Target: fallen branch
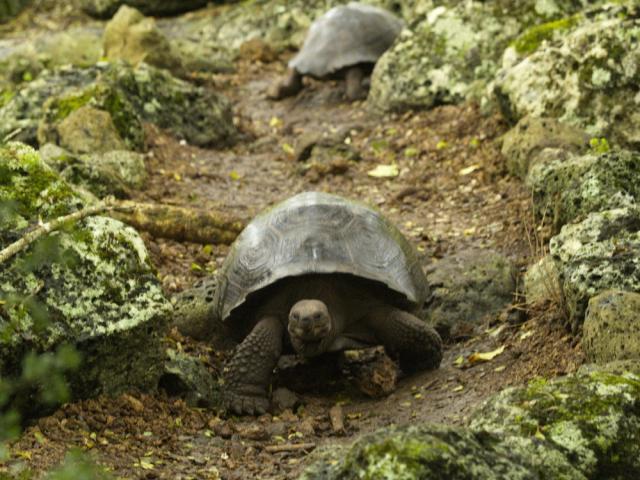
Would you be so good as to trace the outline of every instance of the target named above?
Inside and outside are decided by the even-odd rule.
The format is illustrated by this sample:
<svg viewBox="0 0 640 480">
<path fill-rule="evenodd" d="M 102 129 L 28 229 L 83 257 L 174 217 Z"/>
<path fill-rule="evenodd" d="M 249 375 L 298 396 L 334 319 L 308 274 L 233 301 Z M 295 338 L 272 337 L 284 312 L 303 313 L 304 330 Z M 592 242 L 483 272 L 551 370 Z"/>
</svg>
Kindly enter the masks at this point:
<svg viewBox="0 0 640 480">
<path fill-rule="evenodd" d="M 105 213 L 139 230 L 146 231 L 156 237 L 206 244 L 215 244 L 219 243 L 228 244 L 232 243 L 244 227 L 244 222 L 236 218 L 232 218 L 222 212 L 199 210 L 167 205 L 139 203 L 131 201 L 116 201 L 110 198 L 102 202 L 64 216 L 42 223 L 15 242 L 0 251 L 0 265 L 25 249 L 42 236 L 59 229 L 65 224 L 81 220 L 89 216 Z"/>
<path fill-rule="evenodd" d="M 299 444 L 289 444 L 273 445 L 264 447 L 264 451 L 271 453 L 275 453 L 295 451 L 306 450 L 311 450 L 316 447 L 315 443 L 303 443 Z"/>
<path fill-rule="evenodd" d="M 111 211 L 110 216 L 130 225 L 139 230 L 145 231 L 156 237 L 205 244 L 231 244 L 246 225 L 244 221 L 219 211 L 193 209 L 175 206 L 156 204 L 139 203 L 131 201 L 119 201 L 116 208 Z"/>
<path fill-rule="evenodd" d="M 27 233 L 18 240 L 0 251 L 0 265 L 25 249 L 41 237 L 60 228 L 67 223 L 78 221 L 89 216 L 96 215 L 105 212 L 115 207 L 108 201 L 83 209 L 38 225 L 36 228 Z"/>
</svg>

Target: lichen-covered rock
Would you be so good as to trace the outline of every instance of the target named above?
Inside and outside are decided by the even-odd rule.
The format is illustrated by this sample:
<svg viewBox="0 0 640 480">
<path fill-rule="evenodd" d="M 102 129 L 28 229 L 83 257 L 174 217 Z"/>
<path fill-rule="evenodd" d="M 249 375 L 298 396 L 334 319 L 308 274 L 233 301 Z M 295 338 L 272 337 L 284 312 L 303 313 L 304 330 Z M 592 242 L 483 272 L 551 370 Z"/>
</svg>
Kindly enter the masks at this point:
<svg viewBox="0 0 640 480">
<path fill-rule="evenodd" d="M 101 393 L 114 394 L 130 388 L 155 389 L 162 369 L 162 353 L 161 339 L 168 318 L 169 306 L 156 277 L 143 242 L 136 231 L 111 218 L 94 216 L 46 236 L 43 244 L 36 244 L 5 262 L 0 270 L 0 331 L 0 375 L 11 377 L 18 372 L 22 356 L 27 350 L 48 351 L 64 343 L 72 343 L 83 356 L 83 364 L 70 380 L 74 397 L 85 397 Z M 0 218 L 0 249 L 19 238 L 27 226 L 72 212 L 82 206 L 81 201 L 64 181 L 44 164 L 34 150 L 22 144 L 10 144 L 0 149 L 0 204 L 3 208 Z"/>
<path fill-rule="evenodd" d="M 516 286 L 514 265 L 507 258 L 491 250 L 469 249 L 439 261 L 428 266 L 426 272 L 432 293 L 426 318 L 436 329 L 443 339 L 451 339 L 472 335 L 483 321 L 496 314 L 506 305 L 511 303 Z"/>
<path fill-rule="evenodd" d="M 221 407 L 222 403 L 221 398 L 220 387 L 201 359 L 174 349 L 166 349 L 167 358 L 164 364 L 164 372 L 159 382 L 159 387 L 165 390 L 167 394 L 184 397 L 188 404 L 192 406 L 207 408 Z"/>
<path fill-rule="evenodd" d="M 369 102 L 374 109 L 385 111 L 395 111 L 413 108 L 428 108 L 441 103 L 453 103 L 468 98 L 480 98 L 488 81 L 492 79 L 500 66 L 502 52 L 524 28 L 568 15 L 589 1 L 569 2 L 564 1 L 532 2 L 513 0 L 492 2 L 473 1 L 461 2 L 447 2 L 430 10 L 423 19 L 402 34 L 393 47 L 380 58 L 373 72 Z"/>
<path fill-rule="evenodd" d="M 105 57 L 110 60 L 124 60 L 134 66 L 143 62 L 159 68 L 165 68 L 178 74 L 182 72 L 182 65 L 179 58 L 166 37 L 157 27 L 154 19 L 150 17 L 145 17 L 136 9 L 123 5 L 105 28 L 103 39 L 103 49 Z"/>
<path fill-rule="evenodd" d="M 562 294 L 557 267 L 550 255 L 546 255 L 537 262 L 528 268 L 524 277 L 524 291 L 527 304 L 541 303 L 545 301 L 550 301 L 558 304 L 563 301 Z"/>
<path fill-rule="evenodd" d="M 75 27 L 59 32 L 49 32 L 39 35 L 31 35 L 26 38 L 18 38 L 4 41 L 0 50 L 0 82 L 9 82 L 17 84 L 32 81 L 44 70 L 69 65 L 80 67 L 89 67 L 98 62 L 102 54 L 100 31 L 94 27 Z"/>
<path fill-rule="evenodd" d="M 47 143 L 39 150 L 43 161 L 60 173 L 65 180 L 77 187 L 84 189 L 101 198 L 109 195 L 113 195 L 119 198 L 129 198 L 132 190 L 143 188 L 147 178 L 147 174 L 143 154 L 126 150 L 112 150 L 107 152 L 82 155 L 73 154 L 53 144 Z"/>
<path fill-rule="evenodd" d="M 586 479 L 602 478 L 629 479 L 640 476 L 640 375 L 629 373 L 619 375 L 598 371 L 587 374 L 566 376 L 555 381 L 536 380 L 530 383 L 528 387 L 507 389 L 492 398 L 473 414 L 470 425 L 473 429 L 487 431 L 500 436 L 518 436 L 532 440 L 537 444 L 549 445 L 566 458 Z M 561 476 L 545 474 L 540 478 L 566 478 Z M 539 461 L 544 465 L 542 457 Z"/>
<path fill-rule="evenodd" d="M 193 286 L 174 296 L 172 300 L 173 308 L 173 325 L 176 326 L 181 334 L 201 341 L 208 340 L 217 333 L 219 334 L 222 330 L 222 324 L 216 321 L 215 310 L 213 300 L 217 284 L 217 276 L 210 276 L 197 283 Z"/>
<path fill-rule="evenodd" d="M 583 152 L 589 148 L 589 137 L 580 129 L 574 126 L 564 124 L 553 118 L 524 117 L 508 132 L 503 136 L 502 153 L 506 160 L 507 168 L 511 174 L 519 177 L 524 180 L 537 155 L 543 150 L 547 148 L 561 149 L 571 152 Z"/>
<path fill-rule="evenodd" d="M 507 116 L 517 119 L 527 115 L 556 117 L 563 122 L 584 128 L 591 137 L 605 137 L 623 145 L 640 145 L 640 133 L 637 128 L 640 117 L 635 100 L 638 87 L 638 73 L 640 69 L 640 23 L 635 5 L 630 2 L 625 4 L 612 3 L 581 16 L 554 39 L 543 42 L 529 55 L 520 61 L 510 62 L 505 60 L 506 66 L 497 75 L 495 91 L 502 109 Z"/>
<path fill-rule="evenodd" d="M 193 10 L 206 6 L 208 2 L 207 0 L 79 0 L 79 5 L 84 11 L 93 16 L 100 18 L 106 18 L 110 17 L 123 5 L 128 5 L 141 11 L 146 15 L 158 16 L 167 15 L 171 15 Z"/>
<path fill-rule="evenodd" d="M 638 293 L 610 290 L 592 297 L 589 301 L 584 324 L 582 345 L 588 360 L 601 364 L 617 360 L 633 359 L 640 360 L 640 294 Z"/>
<path fill-rule="evenodd" d="M 39 135 L 39 143 L 43 144 L 49 141 L 53 142 L 70 151 L 79 154 L 95 152 L 99 153 L 125 149 L 126 145 L 116 128 L 110 114 L 104 110 L 100 110 L 88 105 L 84 105 L 70 113 L 58 123 L 49 131 L 42 129 L 42 135 Z"/>
<path fill-rule="evenodd" d="M 43 142 L 54 140 L 59 123 L 76 110 L 86 105 L 108 112 L 117 131 L 128 147 L 135 150 L 142 148 L 144 139 L 141 121 L 151 122 L 194 144 L 201 146 L 220 146 L 233 141 L 236 133 L 229 103 L 225 98 L 211 91 L 176 78 L 166 71 L 142 64 L 135 69 L 122 63 L 107 64 L 102 63 L 88 69 L 61 68 L 43 75 L 15 94 L 0 109 L 0 115 L 4 120 L 0 127 L 0 139 L 7 134 L 36 146 L 37 130 Z"/>
<path fill-rule="evenodd" d="M 590 214 L 585 220 L 577 224 L 568 224 L 563 227 L 560 233 L 550 240 L 550 253 L 558 269 L 563 293 L 572 327 L 575 331 L 582 325 L 588 300 L 592 297 L 606 290 L 615 289 L 640 293 L 640 208 L 635 207 L 609 210 Z"/>
<path fill-rule="evenodd" d="M 543 161 L 538 160 L 530 170 L 525 183 L 532 192 L 533 196 L 534 211 L 537 217 L 550 219 L 557 232 L 563 224 L 579 220 L 592 212 L 636 205 L 637 201 L 640 197 L 640 154 L 634 151 L 615 150 L 600 154 L 592 152 L 581 155 L 569 154 L 565 151 L 553 152 Z"/>
<path fill-rule="evenodd" d="M 622 373 L 611 373 L 605 367 L 585 373 L 570 375 L 554 381 L 535 380 L 525 387 L 507 389 L 490 399 L 474 412 L 468 428 L 424 425 L 385 428 L 362 437 L 350 447 L 328 448 L 314 454 L 317 459 L 299 478 L 306 480 L 325 480 L 446 478 L 475 480 L 494 479 L 551 479 L 582 480 L 603 478 L 618 479 L 632 479 L 640 475 L 640 377 L 624 368 Z"/>
</svg>

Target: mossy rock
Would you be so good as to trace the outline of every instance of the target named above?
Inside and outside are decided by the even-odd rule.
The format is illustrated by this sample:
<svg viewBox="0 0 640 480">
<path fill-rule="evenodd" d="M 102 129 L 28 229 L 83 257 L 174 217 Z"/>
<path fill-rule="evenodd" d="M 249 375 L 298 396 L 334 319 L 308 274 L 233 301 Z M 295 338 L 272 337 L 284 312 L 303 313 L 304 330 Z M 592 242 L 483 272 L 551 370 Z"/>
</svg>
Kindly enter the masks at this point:
<svg viewBox="0 0 640 480">
<path fill-rule="evenodd" d="M 108 60 L 123 60 L 135 66 L 143 62 L 159 68 L 165 68 L 179 75 L 183 73 L 182 65 L 180 60 L 166 36 L 159 30 L 154 19 L 150 17 L 145 17 L 136 9 L 123 5 L 106 25 L 103 38 L 104 54 Z"/>
<path fill-rule="evenodd" d="M 144 142 L 143 121 L 154 123 L 193 144 L 201 146 L 219 146 L 229 144 L 235 139 L 236 129 L 233 124 L 230 103 L 223 97 L 213 92 L 176 78 L 166 71 L 142 64 L 135 69 L 123 63 L 101 63 L 89 69 L 62 68 L 42 75 L 9 99 L 0 111 L 5 121 L 0 127 L 0 138 L 7 135 L 33 145 L 37 145 L 39 129 L 42 142 L 55 140 L 57 127 L 73 112 L 83 106 L 89 106 L 108 112 L 119 135 L 130 149 L 139 150 L 143 148 Z"/>
<path fill-rule="evenodd" d="M 589 302 L 584 324 L 584 335 L 582 345 L 588 360 L 600 364 L 618 360 L 627 360 L 634 359 L 640 362 L 640 293 L 611 290 L 599 294 L 591 298 Z"/>
<path fill-rule="evenodd" d="M 107 152 L 82 155 L 73 154 L 53 144 L 47 143 L 40 150 L 40 154 L 46 163 L 60 173 L 61 177 L 71 184 L 87 191 L 100 198 L 112 195 L 118 198 L 130 198 L 132 191 L 138 190 L 144 186 L 147 176 L 144 158 L 142 154 L 126 150 L 112 150 Z"/>
<path fill-rule="evenodd" d="M 526 28 L 560 18 L 581 8 L 591 2 L 587 0 L 574 2 L 566 1 L 532 2 L 520 0 L 500 0 L 492 2 L 473 1 L 467 2 L 444 2 L 432 9 L 400 35 L 395 44 L 379 59 L 373 72 L 368 103 L 373 109 L 381 111 L 397 111 L 428 108 L 444 103 L 454 103 L 467 99 L 479 100 L 485 96 L 485 87 L 494 77 L 501 65 L 501 57 L 506 47 Z"/>
<path fill-rule="evenodd" d="M 609 3 L 585 13 L 580 20 L 568 26 L 548 41 L 543 41 L 529 56 L 504 59 L 505 67 L 497 73 L 494 91 L 503 112 L 507 117 L 516 120 L 526 115 L 557 118 L 562 122 L 582 128 L 592 137 L 605 137 L 615 144 L 634 147 L 640 144 L 640 134 L 636 128 L 640 117 L 633 99 L 637 93 L 640 49 L 640 21 L 637 14 L 637 7 L 633 2 Z"/>
<path fill-rule="evenodd" d="M 594 479 L 600 478 L 631 479 L 640 475 L 640 377 L 634 373 L 615 374 L 597 371 L 591 373 L 571 375 L 553 381 L 539 380 L 531 382 L 527 387 L 507 389 L 492 398 L 473 414 L 470 426 L 499 435 L 520 436 L 537 442 L 544 442 L 563 454 L 585 478 Z M 540 478 L 563 478 L 556 476 L 544 475 Z"/>
<path fill-rule="evenodd" d="M 70 380 L 74 397 L 86 397 L 102 393 L 115 394 L 131 388 L 155 389 L 162 367 L 162 339 L 170 308 L 157 279 L 143 242 L 136 231 L 111 218 L 94 216 L 54 232 L 4 263 L 0 273 L 0 290 L 4 302 L 0 303 L 0 374 L 9 377 L 18 373 L 21 359 L 26 351 L 48 352 L 65 343 L 75 345 L 85 360 Z M 0 249 L 20 238 L 29 225 L 73 212 L 82 206 L 81 200 L 63 180 L 42 162 L 37 152 L 24 145 L 10 144 L 0 148 L 0 201 L 1 209 Z"/>
<path fill-rule="evenodd" d="M 543 149 L 552 148 L 581 153 L 589 149 L 589 137 L 580 129 L 574 126 L 564 124 L 553 118 L 524 117 L 510 130 L 503 137 L 502 148 L 501 152 L 506 159 L 507 168 L 510 173 L 524 180 L 532 164 L 536 163 L 536 157 Z"/>
<path fill-rule="evenodd" d="M 581 223 L 565 225 L 559 234 L 553 237 L 550 242 L 550 253 L 557 268 L 565 302 L 573 329 L 577 331 L 583 324 L 586 307 L 590 298 L 606 290 L 614 289 L 640 293 L 640 210 L 637 206 L 603 211 L 590 214 Z"/>
<path fill-rule="evenodd" d="M 526 185 L 533 194 L 534 212 L 538 219 L 548 219 L 557 233 L 564 224 L 579 221 L 590 213 L 617 208 L 635 206 L 640 198 L 640 156 L 637 152 L 624 150 L 614 150 L 600 154 L 591 152 L 580 155 L 554 150 L 546 150 L 527 174 Z"/>
</svg>

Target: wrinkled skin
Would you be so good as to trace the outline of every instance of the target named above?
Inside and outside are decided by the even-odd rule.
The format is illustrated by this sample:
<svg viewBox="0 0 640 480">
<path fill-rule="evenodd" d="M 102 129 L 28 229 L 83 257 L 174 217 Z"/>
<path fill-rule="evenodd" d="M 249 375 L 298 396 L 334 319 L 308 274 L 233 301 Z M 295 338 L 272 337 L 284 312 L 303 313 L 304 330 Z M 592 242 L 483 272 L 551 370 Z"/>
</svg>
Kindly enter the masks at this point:
<svg viewBox="0 0 640 480">
<path fill-rule="evenodd" d="M 239 346 L 224 370 L 225 396 L 226 408 L 238 414 L 263 414 L 269 409 L 268 391 L 273 371 L 285 345 L 291 345 L 295 352 L 306 357 L 313 357 L 328 352 L 379 345 L 383 345 L 388 352 L 398 358 L 403 369 L 407 371 L 439 367 L 442 356 L 442 342 L 436 331 L 414 315 L 393 305 L 390 300 L 391 296 L 385 287 L 361 283 L 354 277 L 334 275 L 310 275 L 282 281 L 256 309 L 252 330 Z"/>
</svg>

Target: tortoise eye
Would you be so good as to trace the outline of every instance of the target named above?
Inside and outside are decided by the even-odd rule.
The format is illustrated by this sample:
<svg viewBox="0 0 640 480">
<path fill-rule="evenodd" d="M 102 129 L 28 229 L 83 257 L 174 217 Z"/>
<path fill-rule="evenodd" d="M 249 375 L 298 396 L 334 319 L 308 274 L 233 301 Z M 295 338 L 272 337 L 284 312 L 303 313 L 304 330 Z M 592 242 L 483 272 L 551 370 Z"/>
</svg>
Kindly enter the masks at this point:
<svg viewBox="0 0 640 480">
<path fill-rule="evenodd" d="M 291 314 L 291 319 L 295 321 L 298 321 L 299 319 L 299 314 L 296 312 L 292 313 Z"/>
</svg>

